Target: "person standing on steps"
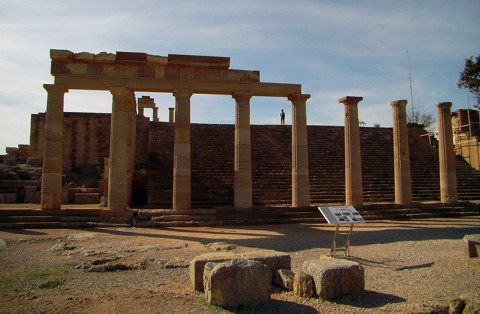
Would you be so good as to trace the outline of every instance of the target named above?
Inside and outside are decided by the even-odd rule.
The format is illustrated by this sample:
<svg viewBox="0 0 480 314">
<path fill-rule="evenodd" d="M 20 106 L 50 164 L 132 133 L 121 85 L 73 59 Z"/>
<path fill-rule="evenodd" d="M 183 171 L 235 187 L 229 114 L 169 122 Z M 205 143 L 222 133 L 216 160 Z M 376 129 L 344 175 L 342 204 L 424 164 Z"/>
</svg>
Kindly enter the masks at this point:
<svg viewBox="0 0 480 314">
<path fill-rule="evenodd" d="M 281 121 L 281 125 L 284 125 L 285 123 L 285 114 L 283 109 L 281 109 L 280 115 Z"/>
</svg>

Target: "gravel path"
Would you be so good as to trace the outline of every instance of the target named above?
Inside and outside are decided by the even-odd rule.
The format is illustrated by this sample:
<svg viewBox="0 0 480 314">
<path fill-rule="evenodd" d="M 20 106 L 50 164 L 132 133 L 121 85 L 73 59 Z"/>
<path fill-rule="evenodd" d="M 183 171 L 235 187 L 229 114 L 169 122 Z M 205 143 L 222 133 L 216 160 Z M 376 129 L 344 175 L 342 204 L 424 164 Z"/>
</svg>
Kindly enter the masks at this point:
<svg viewBox="0 0 480 314">
<path fill-rule="evenodd" d="M 459 297 L 480 303 L 480 258 L 468 258 L 462 237 L 466 234 L 480 233 L 480 217 L 473 217 L 401 221 L 378 221 L 356 226 L 352 237 L 351 258 L 365 266 L 366 290 L 362 295 L 343 297 L 335 300 L 301 299 L 289 291 L 274 290 L 271 303 L 259 308 L 242 308 L 229 311 L 206 304 L 203 294 L 192 291 L 188 275 L 188 261 L 200 254 L 222 248 L 240 252 L 262 249 L 271 249 L 289 253 L 292 258 L 292 271 L 298 271 L 305 260 L 318 258 L 329 253 L 334 227 L 324 224 L 308 224 L 149 229 L 137 228 L 121 228 L 30 230 L 0 230 L 0 313 L 258 313 L 372 313 L 419 312 L 420 304 L 444 303 Z M 215 242 L 223 242 L 230 245 L 207 245 Z"/>
</svg>

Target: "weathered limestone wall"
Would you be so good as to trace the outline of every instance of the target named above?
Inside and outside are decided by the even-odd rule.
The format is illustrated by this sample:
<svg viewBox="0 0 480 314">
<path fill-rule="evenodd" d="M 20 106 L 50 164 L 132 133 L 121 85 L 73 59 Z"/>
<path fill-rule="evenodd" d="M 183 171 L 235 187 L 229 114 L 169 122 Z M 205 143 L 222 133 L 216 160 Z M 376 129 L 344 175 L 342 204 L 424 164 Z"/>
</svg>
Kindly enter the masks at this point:
<svg viewBox="0 0 480 314">
<path fill-rule="evenodd" d="M 83 113 L 65 112 L 64 117 L 63 163 L 63 172 L 80 171 L 86 166 L 103 166 L 104 159 L 109 157 L 111 115 L 108 113 Z M 40 113 L 31 115 L 31 131 L 30 138 L 31 156 L 36 157 L 43 157 L 44 145 L 45 113 Z M 148 136 L 149 122 L 148 118 L 142 117 L 137 117 L 136 163 L 147 163 L 148 159 Z"/>
</svg>

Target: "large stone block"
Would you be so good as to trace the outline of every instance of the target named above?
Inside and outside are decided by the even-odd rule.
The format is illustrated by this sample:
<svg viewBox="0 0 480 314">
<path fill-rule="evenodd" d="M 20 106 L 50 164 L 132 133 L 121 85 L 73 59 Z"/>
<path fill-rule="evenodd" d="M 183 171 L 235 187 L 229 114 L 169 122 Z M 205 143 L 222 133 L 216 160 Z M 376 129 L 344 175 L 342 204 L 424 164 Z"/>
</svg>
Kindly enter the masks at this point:
<svg viewBox="0 0 480 314">
<path fill-rule="evenodd" d="M 189 270 L 190 278 L 192 286 L 195 291 L 203 291 L 204 287 L 203 282 L 204 271 L 204 267 L 206 263 L 211 262 L 218 263 L 227 261 L 232 259 L 236 257 L 235 253 L 229 252 L 217 252 L 213 253 L 206 253 L 198 256 L 191 260 L 189 266 Z"/>
<path fill-rule="evenodd" d="M 310 260 L 305 261 L 301 270 L 313 277 L 315 287 L 315 291 L 319 298 L 330 299 L 345 295 L 362 293 L 364 291 L 365 281 L 364 268 L 358 263 L 344 259 L 330 258 L 320 258 L 322 259 Z"/>
<path fill-rule="evenodd" d="M 190 263 L 190 278 L 194 291 L 203 291 L 203 275 L 204 265 L 208 262 L 224 262 L 236 258 L 241 258 L 259 261 L 265 264 L 271 271 L 271 282 L 273 282 L 274 272 L 279 269 L 284 269 L 291 270 L 291 258 L 289 254 L 272 250 L 261 250 L 238 254 L 230 252 L 218 252 L 202 254 L 194 258 Z"/>
<path fill-rule="evenodd" d="M 223 263 L 207 263 L 205 266 L 205 295 L 208 303 L 214 305 L 231 308 L 231 307 L 257 305 L 267 303 L 271 300 L 271 270 L 264 264 L 257 261 L 245 259 L 234 259 Z"/>
<path fill-rule="evenodd" d="M 258 251 L 254 251 L 241 254 L 242 258 L 250 259 L 262 262 L 269 267 L 272 272 L 272 279 L 273 281 L 274 272 L 279 269 L 283 269 L 290 270 L 291 268 L 291 258 L 289 254 L 282 252 L 271 250 L 260 250 Z"/>
</svg>

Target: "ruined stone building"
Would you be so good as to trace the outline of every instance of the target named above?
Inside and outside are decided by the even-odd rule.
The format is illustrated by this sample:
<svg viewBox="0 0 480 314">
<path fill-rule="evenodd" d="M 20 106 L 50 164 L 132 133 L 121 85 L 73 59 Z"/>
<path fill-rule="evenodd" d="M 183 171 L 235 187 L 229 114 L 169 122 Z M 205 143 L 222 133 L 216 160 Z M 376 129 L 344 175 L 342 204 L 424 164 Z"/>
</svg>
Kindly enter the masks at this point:
<svg viewBox="0 0 480 314">
<path fill-rule="evenodd" d="M 53 83 L 44 85 L 48 93 L 47 113 L 32 114 L 30 146 L 27 153 L 30 165 L 43 165 L 42 184 L 37 180 L 24 185 L 31 185 L 23 192 L 29 196 L 15 199 L 41 202 L 42 209 L 59 209 L 62 202 L 99 202 L 101 196 L 108 197 L 108 209 L 116 211 L 134 207 L 167 208 L 180 212 L 198 208 L 226 208 L 247 209 L 257 206 L 284 206 L 300 208 L 316 204 L 345 204 L 360 205 L 364 203 L 393 202 L 404 204 L 428 200 L 451 202 L 480 199 L 480 174 L 462 159 L 453 157 L 451 103 L 439 103 L 439 145 L 432 146 L 420 125 L 407 125 L 405 114 L 406 100 L 392 101 L 394 128 L 359 127 L 358 112 L 362 98 L 348 96 L 339 100 L 345 111 L 345 126 L 315 126 L 306 124 L 306 102 L 310 95 L 302 94 L 300 84 L 261 83 L 259 71 L 234 70 L 229 68 L 229 58 L 217 57 L 171 55 L 164 57 L 141 53 L 93 54 L 51 50 Z M 190 97 L 195 93 L 227 95 L 235 109 L 235 125 L 190 124 Z M 256 96 L 285 98 L 292 103 L 292 125 L 250 125 L 250 99 Z M 63 95 L 71 89 L 102 90 L 112 93 L 112 114 L 63 112 Z M 169 112 L 169 121 L 159 121 L 155 100 L 147 96 L 135 98 L 135 91 L 172 93 L 177 103 Z M 153 121 L 143 115 L 145 109 L 153 110 Z"/>
</svg>

